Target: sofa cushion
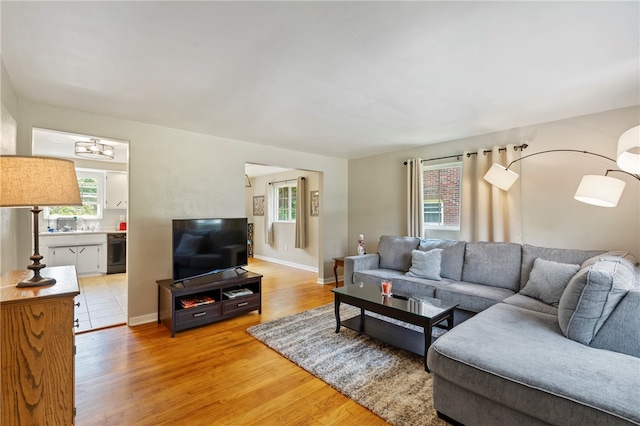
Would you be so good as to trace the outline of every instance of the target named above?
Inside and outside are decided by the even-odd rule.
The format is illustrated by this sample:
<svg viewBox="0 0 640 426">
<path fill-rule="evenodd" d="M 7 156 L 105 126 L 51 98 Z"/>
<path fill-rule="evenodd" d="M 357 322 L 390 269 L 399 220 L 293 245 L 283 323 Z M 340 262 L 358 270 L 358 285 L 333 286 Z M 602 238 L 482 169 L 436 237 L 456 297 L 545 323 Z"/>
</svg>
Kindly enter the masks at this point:
<svg viewBox="0 0 640 426">
<path fill-rule="evenodd" d="M 630 267 L 634 269 L 637 264 L 636 260 L 629 252 L 625 251 L 609 251 L 594 256 L 586 260 L 582 263 L 581 268 L 586 268 L 595 264 L 600 260 L 610 258 L 619 259 Z"/>
<path fill-rule="evenodd" d="M 514 294 L 514 292 L 507 289 L 480 284 L 464 282 L 454 282 L 445 286 L 436 289 L 435 297 L 446 302 L 458 304 L 458 308 L 473 312 L 480 312 Z"/>
<path fill-rule="evenodd" d="M 382 236 L 380 239 L 378 247 L 378 252 L 380 256 L 380 263 L 379 267 L 382 269 L 390 269 L 404 272 L 408 271 L 411 265 L 411 260 L 412 250 L 418 249 L 419 239 L 414 237 Z"/>
<path fill-rule="evenodd" d="M 586 260 L 594 256 L 604 253 L 604 251 L 598 250 L 586 250 L 564 249 L 540 247 L 524 244 L 522 248 L 521 283 L 521 288 L 523 288 L 529 280 L 529 275 L 534 265 L 535 259 L 540 258 L 553 261 L 560 263 L 573 264 L 581 264 Z"/>
<path fill-rule="evenodd" d="M 442 279 L 440 274 L 441 270 L 442 249 L 434 249 L 429 251 L 413 250 L 412 253 L 412 263 L 410 269 L 405 275 L 429 279 L 439 281 Z"/>
<path fill-rule="evenodd" d="M 559 325 L 565 335 L 569 338 L 584 344 L 588 346 L 617 305 L 633 286 L 634 270 L 625 259 L 613 257 L 606 257 L 599 260 L 590 266 L 582 269 L 571 279 L 560 299 L 558 315 Z"/>
<path fill-rule="evenodd" d="M 464 281 L 509 289 L 515 291 L 519 291 L 521 263 L 521 245 L 513 243 L 489 242 L 467 242 L 466 246 L 462 279 Z"/>
<path fill-rule="evenodd" d="M 428 365 L 435 376 L 445 379 L 486 398 L 532 417 L 531 421 L 517 424 L 594 425 L 633 424 L 640 423 L 640 374 L 629 373 L 640 371 L 640 359 L 618 353 L 588 348 L 564 337 L 558 325 L 556 317 L 501 303 L 482 312 L 439 337 L 428 351 Z M 451 394 L 447 398 L 459 397 Z"/>
<path fill-rule="evenodd" d="M 445 278 L 443 278 L 439 281 L 405 275 L 401 275 L 392 278 L 392 283 L 393 293 L 406 296 L 414 295 L 431 297 L 435 297 L 435 290 L 445 286 L 454 282 L 455 281 Z"/>
<path fill-rule="evenodd" d="M 638 312 L 640 305 L 640 266 L 637 266 L 635 274 L 635 282 L 634 286 L 618 304 L 615 309 L 604 323 L 589 345 L 591 347 L 609 350 L 626 354 L 640 358 L 640 316 Z"/>
<path fill-rule="evenodd" d="M 536 258 L 534 264 L 534 266 L 529 276 L 529 280 L 525 286 L 520 292 L 525 295 L 538 299 L 552 306 L 557 307 L 561 296 L 567 285 L 571 279 L 580 269 L 580 265 L 567 264 Z"/>
<path fill-rule="evenodd" d="M 382 281 L 386 281 L 390 280 L 395 277 L 399 276 L 403 276 L 402 272 L 399 272 L 395 270 L 385 269 L 371 269 L 373 270 L 354 271 L 353 276 L 354 284 L 364 283 L 365 284 L 371 284 L 380 286 Z"/>
<path fill-rule="evenodd" d="M 440 275 L 444 278 L 449 278 L 453 280 L 460 281 L 462 278 L 462 270 L 463 270 L 466 241 L 460 241 L 437 239 L 420 239 L 419 250 L 427 251 L 435 249 L 443 249 Z"/>
<path fill-rule="evenodd" d="M 557 316 L 558 312 L 558 308 L 541 301 L 538 299 L 527 296 L 520 293 L 517 293 L 511 296 L 510 296 L 503 300 L 503 303 L 547 314 Z"/>
</svg>

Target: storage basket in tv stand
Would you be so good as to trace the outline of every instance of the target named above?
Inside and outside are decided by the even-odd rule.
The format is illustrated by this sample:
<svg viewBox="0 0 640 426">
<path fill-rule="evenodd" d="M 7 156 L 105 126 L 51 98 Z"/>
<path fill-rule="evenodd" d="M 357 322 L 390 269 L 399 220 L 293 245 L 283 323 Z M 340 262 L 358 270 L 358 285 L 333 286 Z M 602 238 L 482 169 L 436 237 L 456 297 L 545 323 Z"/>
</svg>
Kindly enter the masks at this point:
<svg viewBox="0 0 640 426">
<path fill-rule="evenodd" d="M 227 271 L 209 276 L 196 278 L 186 282 L 175 283 L 169 279 L 156 281 L 159 287 L 158 298 L 158 324 L 163 323 L 171 330 L 171 337 L 175 337 L 176 332 L 226 319 L 256 310 L 261 314 L 261 283 L 262 275 L 240 269 Z M 204 300 L 204 296 L 209 296 L 214 302 L 201 301 L 202 304 L 191 307 L 183 307 L 181 300 L 187 299 L 192 301 L 199 298 Z M 237 289 L 251 289 L 251 294 L 230 298 L 224 294 Z"/>
</svg>

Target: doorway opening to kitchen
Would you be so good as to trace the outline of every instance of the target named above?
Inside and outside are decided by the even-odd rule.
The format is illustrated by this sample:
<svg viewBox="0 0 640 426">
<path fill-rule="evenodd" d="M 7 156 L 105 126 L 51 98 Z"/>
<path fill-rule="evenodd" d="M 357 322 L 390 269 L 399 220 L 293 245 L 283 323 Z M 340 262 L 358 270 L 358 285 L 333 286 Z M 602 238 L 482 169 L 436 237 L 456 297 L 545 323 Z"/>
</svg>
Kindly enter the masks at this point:
<svg viewBox="0 0 640 426">
<path fill-rule="evenodd" d="M 129 142 L 124 140 L 45 129 L 34 128 L 32 136 L 32 155 L 65 158 L 74 161 L 83 206 L 60 206 L 44 208 L 40 224 L 40 254 L 44 257 L 43 262 L 48 266 L 76 265 L 81 293 L 76 298 L 76 333 L 127 324 L 128 286 L 126 245 L 128 209 L 128 172 Z"/>
</svg>

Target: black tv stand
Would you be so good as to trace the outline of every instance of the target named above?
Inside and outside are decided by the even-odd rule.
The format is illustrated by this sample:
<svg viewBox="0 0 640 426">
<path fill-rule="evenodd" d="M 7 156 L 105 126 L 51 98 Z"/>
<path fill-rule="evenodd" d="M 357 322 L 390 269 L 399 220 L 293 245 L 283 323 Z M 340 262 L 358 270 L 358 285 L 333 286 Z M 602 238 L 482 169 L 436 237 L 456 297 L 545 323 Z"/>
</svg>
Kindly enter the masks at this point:
<svg viewBox="0 0 640 426">
<path fill-rule="evenodd" d="M 234 270 L 238 275 L 247 273 L 248 271 L 242 267 L 236 267 Z M 237 272 L 240 270 L 242 272 Z"/>
<path fill-rule="evenodd" d="M 175 337 L 175 332 L 219 321 L 256 310 L 261 314 L 261 275 L 248 271 L 242 268 L 235 269 L 185 282 L 175 283 L 169 279 L 156 281 L 159 287 L 158 300 L 158 324 L 163 323 L 171 330 L 171 337 Z M 238 296 L 234 293 L 241 289 L 251 290 L 245 294 Z M 238 273 L 236 269 L 242 269 L 243 273 Z"/>
</svg>

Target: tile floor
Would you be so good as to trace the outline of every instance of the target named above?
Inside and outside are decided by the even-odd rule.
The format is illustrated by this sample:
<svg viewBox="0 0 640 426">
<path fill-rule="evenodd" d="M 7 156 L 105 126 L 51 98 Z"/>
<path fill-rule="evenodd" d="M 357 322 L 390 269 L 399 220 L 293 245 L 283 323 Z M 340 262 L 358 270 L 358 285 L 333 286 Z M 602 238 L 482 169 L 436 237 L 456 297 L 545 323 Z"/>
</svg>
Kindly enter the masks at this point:
<svg viewBox="0 0 640 426">
<path fill-rule="evenodd" d="M 75 333 L 79 333 L 113 326 L 126 324 L 127 318 L 127 273 L 122 274 L 112 274 L 99 276 L 79 277 L 80 289 L 80 294 L 75 299 L 76 303 L 80 301 L 80 306 L 75 307 L 75 316 L 79 321 L 79 325 Z"/>
</svg>

